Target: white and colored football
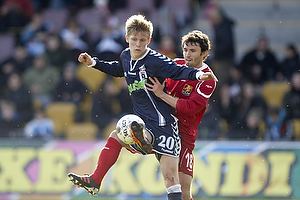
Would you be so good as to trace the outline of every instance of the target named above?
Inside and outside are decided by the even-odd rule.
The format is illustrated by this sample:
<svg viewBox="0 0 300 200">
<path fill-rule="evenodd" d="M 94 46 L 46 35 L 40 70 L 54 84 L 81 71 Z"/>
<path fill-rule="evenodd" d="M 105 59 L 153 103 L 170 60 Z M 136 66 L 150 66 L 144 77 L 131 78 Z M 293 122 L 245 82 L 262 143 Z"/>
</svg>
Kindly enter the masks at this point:
<svg viewBox="0 0 300 200">
<path fill-rule="evenodd" d="M 119 119 L 118 123 L 117 121 L 116 129 L 117 135 L 121 141 L 122 141 L 127 144 L 133 144 L 135 143 L 132 137 L 131 132 L 131 123 L 134 121 L 138 122 L 142 127 L 143 129 L 144 135 L 145 133 L 145 124 L 143 120 L 138 116 L 133 114 L 128 114 Z"/>
</svg>

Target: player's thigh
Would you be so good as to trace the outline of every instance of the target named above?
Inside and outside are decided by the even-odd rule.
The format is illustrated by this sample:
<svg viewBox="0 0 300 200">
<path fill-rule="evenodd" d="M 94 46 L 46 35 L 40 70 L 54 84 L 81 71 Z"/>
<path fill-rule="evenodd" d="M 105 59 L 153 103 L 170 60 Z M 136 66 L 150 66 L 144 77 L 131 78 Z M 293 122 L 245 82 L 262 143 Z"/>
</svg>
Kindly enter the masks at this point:
<svg viewBox="0 0 300 200">
<path fill-rule="evenodd" d="M 145 134 L 150 143 L 152 143 L 153 136 L 152 138 L 152 136 L 149 132 L 149 130 L 148 132 L 146 129 Z"/>
<path fill-rule="evenodd" d="M 192 178 L 193 176 L 193 171 L 194 161 L 194 157 L 191 149 L 188 148 L 184 145 L 182 145 L 181 148 L 181 150 L 179 158 L 179 172 L 182 172 L 191 176 Z"/>
<path fill-rule="evenodd" d="M 179 156 L 181 144 L 180 139 L 178 132 L 178 128 L 177 121 L 175 121 L 164 126 L 159 126 L 158 127 L 157 122 L 153 122 L 145 120 L 146 125 L 146 129 L 148 133 L 152 136 L 152 141 L 151 143 L 153 147 L 153 151 L 156 153 L 163 155 L 167 155 L 175 157 Z"/>
</svg>

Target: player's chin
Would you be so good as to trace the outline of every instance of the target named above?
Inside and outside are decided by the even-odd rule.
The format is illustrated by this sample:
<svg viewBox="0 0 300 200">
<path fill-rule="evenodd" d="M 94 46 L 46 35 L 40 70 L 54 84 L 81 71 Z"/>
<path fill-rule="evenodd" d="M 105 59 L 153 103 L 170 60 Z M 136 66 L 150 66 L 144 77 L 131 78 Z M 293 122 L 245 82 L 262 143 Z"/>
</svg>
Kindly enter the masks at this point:
<svg viewBox="0 0 300 200">
<path fill-rule="evenodd" d="M 194 68 L 196 66 L 192 63 L 194 62 L 188 61 L 186 61 L 186 66 Z"/>
</svg>

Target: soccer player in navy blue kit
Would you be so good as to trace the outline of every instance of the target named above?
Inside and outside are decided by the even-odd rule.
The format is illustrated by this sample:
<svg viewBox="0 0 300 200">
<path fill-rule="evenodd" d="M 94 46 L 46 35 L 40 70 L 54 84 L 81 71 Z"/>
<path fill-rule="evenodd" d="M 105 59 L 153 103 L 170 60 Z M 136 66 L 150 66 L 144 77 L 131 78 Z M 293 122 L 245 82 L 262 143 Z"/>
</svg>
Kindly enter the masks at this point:
<svg viewBox="0 0 300 200">
<path fill-rule="evenodd" d="M 101 61 L 93 57 L 86 53 L 79 54 L 78 60 L 86 65 L 97 69 L 107 74 L 117 77 L 123 77 L 125 76 L 133 105 L 133 110 L 135 114 L 142 118 L 146 125 L 146 136 L 145 138 L 138 123 L 132 123 L 131 128 L 136 144 L 130 146 L 122 142 L 118 137 L 115 130 L 110 135 L 105 146 L 100 153 L 96 169 L 91 176 L 81 176 L 71 173 L 68 175 L 73 183 L 84 188 L 93 195 L 99 192 L 101 182 L 107 172 L 115 163 L 122 147 L 145 154 L 156 153 L 160 158 L 160 164 L 169 200 L 182 200 L 182 194 L 178 176 L 178 158 L 181 146 L 178 131 L 177 119 L 172 114 L 172 107 L 160 99 L 152 92 L 147 90 L 145 85 L 149 77 L 156 77 L 161 83 L 167 78 L 171 78 L 177 80 L 183 79 L 196 80 L 204 80 L 217 79 L 212 72 L 204 72 L 184 66 L 180 66 L 167 57 L 147 47 L 151 40 L 153 30 L 153 26 L 151 22 L 146 20 L 144 16 L 140 15 L 132 15 L 126 22 L 126 40 L 130 47 L 121 52 L 120 61 L 110 62 Z"/>
</svg>

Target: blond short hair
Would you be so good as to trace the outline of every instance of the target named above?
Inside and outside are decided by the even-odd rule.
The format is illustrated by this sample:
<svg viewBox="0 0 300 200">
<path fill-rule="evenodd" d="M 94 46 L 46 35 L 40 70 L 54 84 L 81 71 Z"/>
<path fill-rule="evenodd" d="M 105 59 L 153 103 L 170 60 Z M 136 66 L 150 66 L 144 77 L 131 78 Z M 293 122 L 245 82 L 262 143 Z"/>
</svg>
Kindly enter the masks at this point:
<svg viewBox="0 0 300 200">
<path fill-rule="evenodd" d="M 128 36 L 134 34 L 138 32 L 144 32 L 149 36 L 147 37 L 152 38 L 153 29 L 153 25 L 152 22 L 147 20 L 144 15 L 139 14 L 137 15 L 133 15 L 127 19 L 125 26 L 126 28 L 126 35 Z"/>
</svg>

